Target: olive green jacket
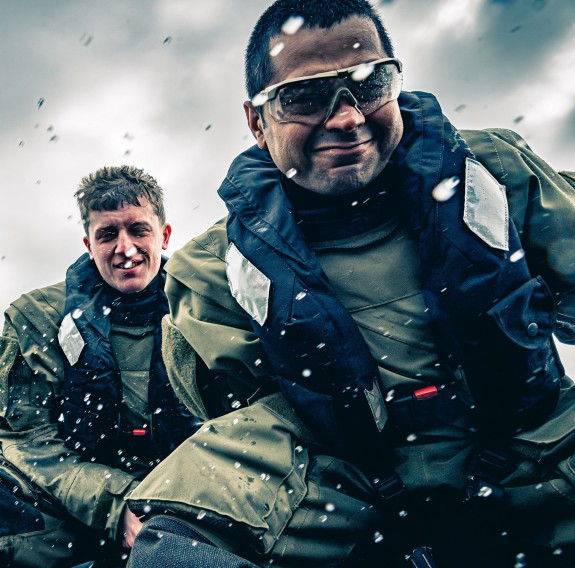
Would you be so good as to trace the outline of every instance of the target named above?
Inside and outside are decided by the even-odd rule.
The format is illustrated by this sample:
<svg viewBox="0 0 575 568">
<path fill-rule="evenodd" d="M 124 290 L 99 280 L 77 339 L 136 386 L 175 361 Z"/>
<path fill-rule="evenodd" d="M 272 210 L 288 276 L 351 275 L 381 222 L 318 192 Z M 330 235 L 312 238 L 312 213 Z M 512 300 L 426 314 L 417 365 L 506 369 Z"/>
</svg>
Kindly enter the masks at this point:
<svg viewBox="0 0 575 568">
<path fill-rule="evenodd" d="M 177 251 L 166 265 L 170 315 L 163 320 L 164 358 L 172 384 L 191 412 L 207 421 L 203 427 L 145 478 L 128 497 L 131 508 L 142 513 L 167 512 L 185 518 L 214 542 L 266 566 L 303 566 L 305 555 L 319 566 L 331 565 L 346 557 L 358 536 L 389 529 L 376 514 L 367 514 L 375 500 L 368 481 L 358 470 L 346 462 L 325 455 L 279 393 L 259 398 L 270 383 L 270 367 L 246 314 L 230 293 L 226 275 L 225 255 L 228 243 L 224 219 Z M 510 211 L 526 249 L 539 258 L 551 258 L 575 237 L 575 172 L 557 173 L 530 150 L 516 134 L 508 131 L 461 131 L 479 161 L 506 187 Z M 468 436 L 436 431 L 434 443 L 395 449 L 399 475 L 409 488 L 435 481 L 463 490 L 475 459 L 475 448 Z M 574 390 L 567 382 L 559 406 L 549 421 L 539 429 L 525 433 L 513 443 L 519 461 L 534 459 L 557 448 L 575 432 Z M 559 259 L 546 268 L 548 281 L 558 300 L 561 326 L 556 335 L 564 342 L 575 343 L 575 274 L 564 269 Z M 203 364 L 218 374 L 218 381 L 225 380 L 225 394 L 237 410 L 222 416 L 210 412 L 211 379 L 200 371 Z M 569 480 L 550 480 L 549 492 L 559 491 L 575 500 L 574 479 Z M 520 486 L 535 483 L 536 475 L 522 476 L 519 469 L 512 482 Z M 528 492 L 518 492 L 517 507 Z M 326 507 L 330 508 L 329 523 L 324 522 Z M 569 478 L 571 465 L 567 464 L 562 470 Z M 226 530 L 227 525 L 243 528 Z"/>
<path fill-rule="evenodd" d="M 6 309 L 4 330 L 0 343 L 0 467 L 17 479 L 28 498 L 39 502 L 41 509 L 55 516 L 69 515 L 90 527 L 105 531 L 110 538 L 117 539 L 120 520 L 125 506 L 123 498 L 127 491 L 138 485 L 135 477 L 121 470 L 83 460 L 65 445 L 58 433 L 58 418 L 61 412 L 57 404 L 64 382 L 64 354 L 58 342 L 58 331 L 64 315 L 65 299 L 65 283 L 61 282 L 23 295 Z"/>
</svg>

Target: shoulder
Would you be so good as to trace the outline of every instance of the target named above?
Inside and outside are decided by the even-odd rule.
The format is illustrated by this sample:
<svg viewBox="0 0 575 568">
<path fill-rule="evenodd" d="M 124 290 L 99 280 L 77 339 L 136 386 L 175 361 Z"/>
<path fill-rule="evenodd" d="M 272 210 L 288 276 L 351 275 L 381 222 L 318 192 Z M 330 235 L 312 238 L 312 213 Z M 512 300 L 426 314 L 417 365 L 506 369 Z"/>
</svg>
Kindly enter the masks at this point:
<svg viewBox="0 0 575 568">
<path fill-rule="evenodd" d="M 22 295 L 9 306 L 5 313 L 6 321 L 15 324 L 21 322 L 23 326 L 28 322 L 35 324 L 40 330 L 43 327 L 59 326 L 64 316 L 66 293 L 65 281 L 56 284 L 33 290 Z"/>
<path fill-rule="evenodd" d="M 185 245 L 171 256 L 165 266 L 166 273 L 171 277 L 183 283 L 191 283 L 199 276 L 214 271 L 218 272 L 225 271 L 225 255 L 228 244 L 226 228 L 226 217 L 212 226 L 204 233 L 192 239 Z"/>
<path fill-rule="evenodd" d="M 226 228 L 226 217 L 212 226 L 204 233 L 192 239 L 183 247 L 172 255 L 166 264 L 166 293 L 169 299 L 172 316 L 176 314 L 179 305 L 190 303 L 192 311 L 196 310 L 201 311 L 209 308 L 210 312 L 216 306 L 245 317 L 245 313 L 231 295 L 227 279 L 225 257 L 228 245 L 228 240 Z"/>
</svg>

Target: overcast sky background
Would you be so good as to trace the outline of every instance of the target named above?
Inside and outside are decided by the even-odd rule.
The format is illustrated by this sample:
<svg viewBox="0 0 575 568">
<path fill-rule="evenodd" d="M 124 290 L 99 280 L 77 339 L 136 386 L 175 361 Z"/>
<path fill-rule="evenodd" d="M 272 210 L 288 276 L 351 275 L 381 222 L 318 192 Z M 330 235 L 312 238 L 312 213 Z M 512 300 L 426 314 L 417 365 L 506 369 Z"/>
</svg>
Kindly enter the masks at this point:
<svg viewBox="0 0 575 568">
<path fill-rule="evenodd" d="M 253 143 L 244 118 L 243 54 L 251 29 L 269 0 L 0 0 L 0 271 L 0 312 L 22 292 L 63 280 L 66 268 L 85 250 L 73 194 L 81 177 L 105 165 L 134 164 L 154 176 L 165 190 L 168 217 L 174 229 L 168 255 L 226 214 L 216 191 L 233 157 Z M 405 90 L 428 90 L 437 95 L 447 116 L 460 128 L 502 127 L 517 130 L 537 153 L 557 169 L 575 170 L 575 0 L 390 0 L 375 2 L 393 38 L 397 56 L 404 60 Z M 569 354 L 567 363 L 575 377 L 575 354 Z"/>
</svg>

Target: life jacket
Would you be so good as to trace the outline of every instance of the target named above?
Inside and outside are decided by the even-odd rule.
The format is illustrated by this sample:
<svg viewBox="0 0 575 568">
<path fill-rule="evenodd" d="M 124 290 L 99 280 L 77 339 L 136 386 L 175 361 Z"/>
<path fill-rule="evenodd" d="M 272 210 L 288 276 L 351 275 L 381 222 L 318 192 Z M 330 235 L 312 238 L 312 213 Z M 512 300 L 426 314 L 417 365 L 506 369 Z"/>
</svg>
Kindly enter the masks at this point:
<svg viewBox="0 0 575 568">
<path fill-rule="evenodd" d="M 532 278 L 521 252 L 520 240 L 511 219 L 505 214 L 494 222 L 481 218 L 481 213 L 497 211 L 492 207 L 469 207 L 470 197 L 492 199 L 507 212 L 505 191 L 475 159 L 469 148 L 443 114 L 434 96 L 426 93 L 402 93 L 399 100 L 406 131 L 392 159 L 397 170 L 395 189 L 407 224 L 413 231 L 421 255 L 423 292 L 442 363 L 454 377 L 464 376 L 474 396 L 483 428 L 512 430 L 540 423 L 555 407 L 563 370 L 551 340 L 556 314 L 552 295 L 541 277 Z M 284 394 L 304 419 L 324 440 L 356 452 L 374 451 L 372 444 L 385 425 L 386 415 L 383 393 L 379 393 L 377 366 L 356 324 L 337 298 L 315 255 L 307 245 L 282 188 L 282 176 L 267 151 L 253 147 L 235 159 L 218 192 L 228 207 L 228 278 L 233 294 L 248 313 Z M 465 181 L 466 191 L 458 190 L 447 201 L 434 199 L 433 190 L 441 181 L 455 176 Z"/>
<path fill-rule="evenodd" d="M 59 334 L 60 343 L 66 355 L 65 366 L 65 382 L 60 427 L 62 436 L 67 446 L 87 458 L 113 466 L 119 450 L 130 450 L 131 440 L 119 429 L 122 398 L 122 386 L 121 371 L 114 355 L 110 339 L 111 321 L 111 300 L 106 292 L 106 286 L 89 254 L 84 254 L 67 270 L 65 316 Z M 146 431 L 138 431 L 137 436 L 147 436 L 148 459 L 157 460 L 164 458 L 195 431 L 195 420 L 179 401 L 172 390 L 161 354 L 161 319 L 168 311 L 167 299 L 163 290 L 165 278 L 163 263 L 156 282 L 151 283 L 156 287 L 156 308 L 153 313 L 154 335 L 154 347 L 151 355 L 150 376 L 148 388 L 148 406 L 152 412 L 152 423 Z M 129 321 L 134 326 L 139 322 Z"/>
</svg>

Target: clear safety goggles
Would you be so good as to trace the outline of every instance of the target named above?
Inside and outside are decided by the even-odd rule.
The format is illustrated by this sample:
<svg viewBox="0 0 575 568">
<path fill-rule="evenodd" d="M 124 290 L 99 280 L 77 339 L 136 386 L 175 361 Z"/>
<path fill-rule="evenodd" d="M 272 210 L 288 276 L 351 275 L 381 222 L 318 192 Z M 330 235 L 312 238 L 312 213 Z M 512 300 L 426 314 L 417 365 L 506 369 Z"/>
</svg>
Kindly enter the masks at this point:
<svg viewBox="0 0 575 568">
<path fill-rule="evenodd" d="M 320 73 L 314 75 L 289 79 L 266 88 L 252 99 L 254 106 L 258 107 L 268 102 L 271 118 L 277 122 L 295 122 L 314 125 L 326 122 L 339 105 L 341 97 L 346 97 L 355 108 L 364 115 L 368 115 L 399 96 L 403 84 L 402 63 L 396 58 L 384 58 L 343 69 Z"/>
</svg>

